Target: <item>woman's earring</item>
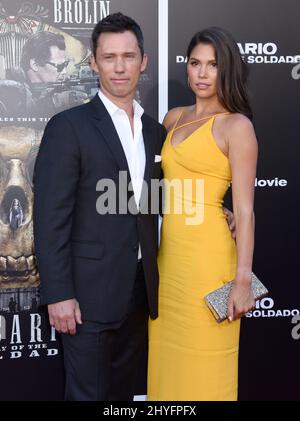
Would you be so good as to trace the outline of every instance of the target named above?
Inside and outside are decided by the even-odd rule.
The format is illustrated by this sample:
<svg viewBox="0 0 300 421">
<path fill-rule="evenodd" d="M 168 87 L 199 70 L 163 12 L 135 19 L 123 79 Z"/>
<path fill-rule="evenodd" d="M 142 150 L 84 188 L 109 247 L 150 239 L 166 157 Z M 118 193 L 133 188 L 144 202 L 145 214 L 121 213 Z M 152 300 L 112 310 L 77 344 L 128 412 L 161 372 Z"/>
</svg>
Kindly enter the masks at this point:
<svg viewBox="0 0 300 421">
<path fill-rule="evenodd" d="M 188 76 L 187 78 L 187 84 L 190 89 L 190 81 Z"/>
</svg>

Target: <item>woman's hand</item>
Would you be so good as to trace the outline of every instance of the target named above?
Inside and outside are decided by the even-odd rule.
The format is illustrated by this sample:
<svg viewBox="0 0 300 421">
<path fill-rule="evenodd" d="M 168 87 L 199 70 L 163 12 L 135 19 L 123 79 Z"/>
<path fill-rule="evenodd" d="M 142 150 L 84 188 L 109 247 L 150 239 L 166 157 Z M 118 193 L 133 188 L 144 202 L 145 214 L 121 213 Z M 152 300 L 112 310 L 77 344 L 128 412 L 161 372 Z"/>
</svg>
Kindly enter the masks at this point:
<svg viewBox="0 0 300 421">
<path fill-rule="evenodd" d="M 236 280 L 235 281 L 232 288 L 229 296 L 228 305 L 228 318 L 230 322 L 236 319 L 241 317 L 249 311 L 255 307 L 255 302 L 251 286 L 251 274 L 250 279 Z"/>
<path fill-rule="evenodd" d="M 233 239 L 236 239 L 236 227 L 234 215 L 231 211 L 224 207 L 223 206 L 223 211 L 224 213 Z"/>
</svg>

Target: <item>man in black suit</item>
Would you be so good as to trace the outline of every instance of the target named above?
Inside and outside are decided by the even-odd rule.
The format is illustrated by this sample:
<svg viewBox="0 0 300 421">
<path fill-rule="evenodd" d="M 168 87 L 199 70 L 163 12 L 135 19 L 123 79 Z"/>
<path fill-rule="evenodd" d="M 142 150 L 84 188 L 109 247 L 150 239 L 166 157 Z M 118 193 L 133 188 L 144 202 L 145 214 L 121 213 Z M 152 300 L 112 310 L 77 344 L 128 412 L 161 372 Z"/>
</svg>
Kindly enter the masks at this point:
<svg viewBox="0 0 300 421">
<path fill-rule="evenodd" d="M 36 252 L 41 279 L 41 301 L 48 305 L 50 324 L 62 333 L 66 376 L 66 400 L 132 400 L 140 353 L 146 335 L 148 317 L 156 318 L 158 314 L 158 271 L 156 262 L 158 243 L 158 215 L 145 211 L 147 202 L 151 210 L 151 198 L 142 182 L 150 186 L 151 180 L 160 178 L 161 171 L 160 152 L 165 136 L 165 130 L 160 124 L 145 114 L 134 98 L 140 74 L 146 68 L 147 57 L 144 53 L 142 32 L 137 23 L 130 18 L 118 13 L 107 17 L 97 24 L 92 34 L 93 54 L 91 66 L 100 76 L 100 90 L 91 102 L 55 115 L 49 122 L 45 130 L 36 162 L 34 180 L 35 201 L 34 206 L 34 227 Z M 99 193 L 102 180 L 114 180 L 117 202 L 117 212 L 101 210 L 101 194 L 108 194 L 107 189 Z M 124 174 L 132 185 L 124 194 Z M 128 202 L 132 204 L 128 212 L 119 212 Z"/>
</svg>

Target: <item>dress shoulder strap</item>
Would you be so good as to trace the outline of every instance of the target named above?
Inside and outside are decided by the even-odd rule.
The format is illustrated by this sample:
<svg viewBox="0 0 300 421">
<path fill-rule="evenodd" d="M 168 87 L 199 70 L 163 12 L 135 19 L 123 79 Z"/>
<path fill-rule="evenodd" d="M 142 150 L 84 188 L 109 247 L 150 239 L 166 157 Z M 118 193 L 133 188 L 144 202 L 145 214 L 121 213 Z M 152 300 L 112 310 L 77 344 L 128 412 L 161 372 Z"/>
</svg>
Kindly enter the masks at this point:
<svg viewBox="0 0 300 421">
<path fill-rule="evenodd" d="M 171 130 L 173 132 L 175 129 L 176 131 L 177 125 L 178 123 L 181 118 L 184 111 L 184 108 L 179 114 L 175 121 L 175 122 Z"/>
<path fill-rule="evenodd" d="M 182 111 L 178 119 L 177 119 L 175 124 L 173 130 L 174 131 L 181 128 L 189 125 L 192 124 L 203 121 L 203 120 L 207 120 L 217 117 L 215 116 L 223 115 L 227 115 L 232 113 L 228 112 L 225 112 L 219 113 L 212 115 L 211 115 L 185 123 L 181 125 L 177 126 L 177 124 L 183 112 L 184 111 Z"/>
</svg>

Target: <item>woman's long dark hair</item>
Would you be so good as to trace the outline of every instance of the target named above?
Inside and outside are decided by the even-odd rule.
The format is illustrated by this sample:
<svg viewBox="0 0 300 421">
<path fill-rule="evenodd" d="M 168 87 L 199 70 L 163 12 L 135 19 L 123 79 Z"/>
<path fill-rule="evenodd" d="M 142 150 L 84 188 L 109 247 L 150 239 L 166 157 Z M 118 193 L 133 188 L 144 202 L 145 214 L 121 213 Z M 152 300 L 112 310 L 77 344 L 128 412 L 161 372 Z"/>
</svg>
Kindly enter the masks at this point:
<svg viewBox="0 0 300 421">
<path fill-rule="evenodd" d="M 249 100 L 247 88 L 248 70 L 247 66 L 241 56 L 236 42 L 232 35 L 227 31 L 218 27 L 210 27 L 195 34 L 191 40 L 187 50 L 187 58 L 189 59 L 193 49 L 200 43 L 209 44 L 213 46 L 215 50 L 218 71 L 217 82 L 217 90 L 219 101 L 228 111 L 242 113 L 252 120 L 252 111 Z"/>
</svg>

